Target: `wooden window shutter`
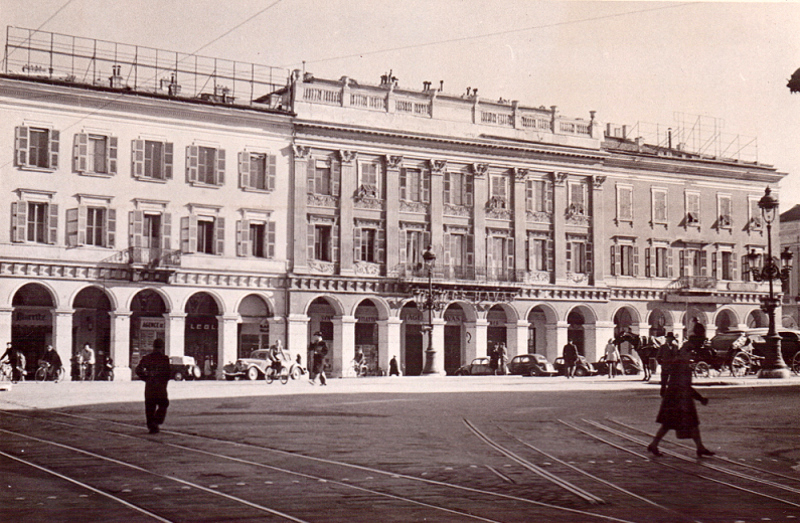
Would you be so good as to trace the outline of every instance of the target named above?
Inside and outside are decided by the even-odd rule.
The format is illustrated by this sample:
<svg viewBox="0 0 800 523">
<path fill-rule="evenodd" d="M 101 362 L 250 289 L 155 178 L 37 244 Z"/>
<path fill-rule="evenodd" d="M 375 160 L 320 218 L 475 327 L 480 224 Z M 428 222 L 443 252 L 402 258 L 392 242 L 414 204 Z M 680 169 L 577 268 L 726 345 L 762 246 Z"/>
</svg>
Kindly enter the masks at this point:
<svg viewBox="0 0 800 523">
<path fill-rule="evenodd" d="M 190 215 L 187 217 L 181 217 L 181 248 L 183 253 L 195 253 L 197 250 L 197 229 L 198 221 L 196 215 Z"/>
<path fill-rule="evenodd" d="M 555 264 L 555 255 L 554 257 L 555 252 L 554 241 L 551 236 L 546 240 L 546 244 L 547 254 L 546 252 L 547 260 L 547 272 L 553 272 Z"/>
<path fill-rule="evenodd" d="M 730 260 L 731 265 L 730 270 L 731 268 L 731 280 L 734 281 L 737 279 L 737 265 L 736 256 L 734 252 L 732 252 L 731 255 L 731 262 Z"/>
<path fill-rule="evenodd" d="M 226 157 L 224 149 L 217 149 L 217 163 L 215 177 L 216 185 L 221 186 L 225 184 L 225 179 Z"/>
<path fill-rule="evenodd" d="M 246 220 L 238 220 L 236 223 L 236 231 L 237 235 L 236 242 L 236 255 L 242 257 L 249 255 L 250 251 L 249 238 L 249 229 L 250 223 Z"/>
<path fill-rule="evenodd" d="M 116 228 L 116 209 L 108 208 L 106 211 L 106 243 L 105 247 L 110 248 L 115 248 Z"/>
<path fill-rule="evenodd" d="M 645 250 L 645 277 L 649 278 L 653 276 L 653 269 L 651 265 L 652 261 L 651 252 L 651 248 L 647 247 Z"/>
<path fill-rule="evenodd" d="M 198 163 L 199 147 L 194 145 L 186 146 L 186 179 L 188 183 L 193 183 L 197 182 L 198 174 Z"/>
<path fill-rule="evenodd" d="M 307 163 L 307 183 L 308 187 L 307 190 L 308 194 L 315 194 L 315 179 L 316 171 L 315 160 L 309 156 Z"/>
<path fill-rule="evenodd" d="M 566 271 L 568 273 L 572 272 L 572 242 L 566 241 L 565 261 Z"/>
<path fill-rule="evenodd" d="M 82 246 L 86 244 L 86 239 L 87 219 L 88 209 L 85 205 L 81 205 L 78 207 L 77 224 L 77 245 Z"/>
<path fill-rule="evenodd" d="M 73 159 L 73 172 L 87 172 L 88 160 L 88 135 L 83 133 L 79 133 L 74 136 Z"/>
<path fill-rule="evenodd" d="M 143 223 L 144 215 L 142 211 L 137 210 L 129 212 L 129 246 L 137 248 L 142 247 L 143 241 Z"/>
<path fill-rule="evenodd" d="M 386 240 L 385 227 L 381 226 L 377 231 L 376 237 L 377 247 L 376 245 L 377 253 L 377 263 L 385 263 L 386 259 Z"/>
<path fill-rule="evenodd" d="M 145 140 L 132 140 L 132 152 L 131 156 L 132 160 L 132 175 L 135 177 L 143 177 L 145 174 Z"/>
<path fill-rule="evenodd" d="M 275 259 L 276 255 L 276 222 L 272 221 L 266 222 L 267 230 L 265 237 L 265 246 L 264 251 L 267 259 Z"/>
<path fill-rule="evenodd" d="M 332 262 L 337 263 L 339 262 L 339 228 L 338 222 L 333 224 L 332 230 L 330 250 L 331 256 L 330 258 Z"/>
<path fill-rule="evenodd" d="M 528 212 L 534 212 L 534 180 L 526 180 L 525 197 L 525 210 Z"/>
<path fill-rule="evenodd" d="M 712 278 L 717 278 L 718 268 L 717 258 L 717 254 L 716 252 L 712 252 L 711 259 L 711 274 L 710 274 Z"/>
<path fill-rule="evenodd" d="M 706 276 L 707 274 L 707 252 L 704 250 L 700 250 L 700 254 L 701 276 Z"/>
<path fill-rule="evenodd" d="M 667 248 L 667 260 L 668 276 L 669 278 L 673 278 L 674 271 L 673 268 L 673 249 L 669 248 Z"/>
<path fill-rule="evenodd" d="M 421 201 L 424 203 L 430 203 L 430 193 L 431 175 L 431 170 L 426 168 L 421 171 L 422 180 L 421 181 Z"/>
<path fill-rule="evenodd" d="M 214 255 L 224 255 L 225 237 L 225 217 L 216 217 L 214 221 L 214 234 L 215 246 Z"/>
<path fill-rule="evenodd" d="M 407 172 L 405 166 L 400 169 L 399 179 L 400 199 L 403 200 L 407 200 Z"/>
<path fill-rule="evenodd" d="M 78 247 L 78 209 L 76 208 L 66 210 L 66 245 L 69 247 Z"/>
<path fill-rule="evenodd" d="M 50 130 L 50 163 L 49 167 L 52 169 L 57 169 L 58 165 L 59 156 L 60 148 L 60 132 L 57 130 Z"/>
<path fill-rule="evenodd" d="M 485 240 L 485 246 L 486 258 L 485 263 L 487 268 L 494 268 L 494 255 L 492 242 L 494 237 L 488 235 Z"/>
<path fill-rule="evenodd" d="M 169 250 L 171 249 L 171 232 L 172 228 L 171 221 L 172 213 L 162 213 L 161 216 L 162 249 Z"/>
<path fill-rule="evenodd" d="M 164 153 L 163 168 L 164 177 L 167 181 L 173 179 L 173 169 L 174 162 L 173 143 L 169 142 L 164 142 Z"/>
<path fill-rule="evenodd" d="M 450 183 L 450 173 L 446 171 L 443 175 L 443 203 L 450 203 L 450 190 L 451 192 Z"/>
<path fill-rule="evenodd" d="M 15 166 L 22 167 L 29 165 L 29 147 L 30 143 L 29 138 L 29 128 L 24 126 L 15 127 Z"/>
<path fill-rule="evenodd" d="M 239 152 L 238 155 L 239 179 L 239 188 L 250 188 L 250 154 L 247 152 Z"/>
<path fill-rule="evenodd" d="M 545 200 L 546 212 L 553 213 L 554 203 L 554 183 L 550 182 L 544 182 Z"/>
<path fill-rule="evenodd" d="M 48 205 L 49 212 L 48 229 L 49 227 L 48 243 L 53 244 L 57 244 L 58 218 L 58 205 L 52 203 Z"/>
<path fill-rule="evenodd" d="M 28 204 L 24 200 L 19 202 L 12 202 L 12 241 L 17 242 L 26 242 L 27 218 L 27 210 Z"/>
<path fill-rule="evenodd" d="M 420 246 L 420 252 L 424 252 L 429 246 L 432 247 L 431 242 L 431 233 L 428 231 L 424 231 L 422 235 L 423 245 Z"/>
<path fill-rule="evenodd" d="M 686 259 L 685 252 L 682 248 L 678 251 L 679 257 L 679 276 L 682 277 L 685 275 L 685 265 Z"/>
<path fill-rule="evenodd" d="M 361 228 L 355 227 L 353 230 L 353 260 L 356 262 L 361 261 L 361 246 L 362 239 Z"/>
<path fill-rule="evenodd" d="M 587 241 L 585 245 L 585 261 L 586 265 L 585 270 L 586 273 L 591 273 L 593 264 L 593 244 Z"/>
<path fill-rule="evenodd" d="M 466 237 L 466 265 L 469 267 L 474 267 L 475 264 L 474 259 L 474 235 L 468 234 Z"/>
<path fill-rule="evenodd" d="M 307 231 L 307 256 L 308 260 L 312 260 L 316 259 L 315 254 L 316 232 L 316 228 L 313 223 L 309 223 Z"/>
<path fill-rule="evenodd" d="M 514 274 L 515 266 L 515 247 L 514 238 L 508 238 L 506 243 L 507 245 L 507 269 L 510 275 Z"/>
<path fill-rule="evenodd" d="M 463 201 L 467 207 L 473 207 L 474 181 L 473 176 L 468 174 L 464 174 L 464 196 Z"/>
<path fill-rule="evenodd" d="M 113 175 L 117 173 L 118 147 L 118 138 L 113 136 L 108 139 L 109 146 L 107 150 L 108 173 Z"/>
<path fill-rule="evenodd" d="M 330 191 L 332 196 L 339 196 L 340 194 L 341 163 L 335 159 L 330 159 L 331 166 L 331 170 Z"/>
<path fill-rule="evenodd" d="M 444 240 L 444 254 L 443 258 L 444 258 L 443 262 L 445 267 L 450 267 L 451 263 L 451 234 L 445 233 L 443 238 Z"/>
<path fill-rule="evenodd" d="M 632 247 L 633 253 L 633 276 L 636 277 L 639 275 L 639 248 L 638 246 L 634 246 Z"/>
<path fill-rule="evenodd" d="M 612 245 L 610 248 L 610 261 L 611 275 L 614 276 L 618 275 L 617 262 L 617 253 L 616 246 Z"/>
<path fill-rule="evenodd" d="M 276 174 L 276 155 L 266 155 L 266 167 L 266 190 L 275 190 Z"/>
</svg>

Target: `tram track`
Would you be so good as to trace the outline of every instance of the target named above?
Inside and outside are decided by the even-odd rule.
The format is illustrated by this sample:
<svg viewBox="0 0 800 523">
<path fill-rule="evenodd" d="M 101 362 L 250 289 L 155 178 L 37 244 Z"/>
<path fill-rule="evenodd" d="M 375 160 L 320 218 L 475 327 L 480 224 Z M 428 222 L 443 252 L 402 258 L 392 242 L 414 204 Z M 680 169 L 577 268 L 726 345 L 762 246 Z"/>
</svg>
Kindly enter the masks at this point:
<svg viewBox="0 0 800 523">
<path fill-rule="evenodd" d="M 542 509 L 565 515 L 565 521 L 575 521 L 574 516 L 581 516 L 583 521 L 595 520 L 612 521 L 622 523 L 635 523 L 628 520 L 578 509 L 551 504 L 503 493 L 393 472 L 340 461 L 300 454 L 248 443 L 177 431 L 162 430 L 163 433 L 198 440 L 275 454 L 296 460 L 352 469 L 367 472 L 407 483 L 428 485 L 459 492 L 486 497 L 487 501 L 491 499 L 509 501 Z M 107 429 L 91 427 L 91 430 L 164 446 L 180 451 L 200 454 L 210 458 L 223 460 L 261 469 L 265 469 L 343 488 L 374 496 L 391 499 L 464 519 L 482 521 L 492 523 L 500 523 L 498 520 L 413 499 L 408 497 L 368 488 L 351 483 L 283 467 L 277 467 L 251 460 L 181 444 L 169 442 Z M 129 429 L 141 430 L 139 426 L 118 421 L 100 420 L 92 417 L 60 412 L 54 412 L 59 416 L 80 420 L 82 424 L 68 422 L 48 417 L 9 413 L 13 416 L 35 421 L 44 421 L 83 431 L 87 430 L 86 422 L 102 424 L 111 424 Z M 205 487 L 199 489 L 214 495 L 220 494 L 219 490 Z M 182 480 L 169 475 L 169 479 Z M 79 453 L 83 450 L 75 448 Z"/>
</svg>

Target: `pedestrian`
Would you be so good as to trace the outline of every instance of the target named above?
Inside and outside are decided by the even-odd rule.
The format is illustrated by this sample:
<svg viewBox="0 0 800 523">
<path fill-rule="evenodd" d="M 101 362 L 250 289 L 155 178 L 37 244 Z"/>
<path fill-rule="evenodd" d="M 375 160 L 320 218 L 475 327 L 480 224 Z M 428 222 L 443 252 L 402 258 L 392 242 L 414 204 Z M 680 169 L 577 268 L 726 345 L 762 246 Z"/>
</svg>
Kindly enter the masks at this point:
<svg viewBox="0 0 800 523">
<path fill-rule="evenodd" d="M 616 372 L 616 368 L 620 358 L 619 352 L 615 344 L 613 339 L 609 339 L 607 344 L 605 348 L 605 358 L 608 371 L 608 375 L 610 379 L 615 377 Z"/>
<path fill-rule="evenodd" d="M 497 368 L 496 373 L 500 375 L 508 375 L 507 358 L 507 349 L 505 343 L 501 342 L 498 346 L 496 354 L 497 354 Z"/>
<path fill-rule="evenodd" d="M 91 347 L 89 343 L 85 343 L 80 355 L 82 364 L 80 367 L 81 373 L 81 381 L 85 380 L 94 381 L 94 371 L 96 359 L 94 350 Z"/>
<path fill-rule="evenodd" d="M 399 376 L 399 367 L 398 362 L 396 356 L 392 356 L 392 357 L 389 363 L 389 376 Z"/>
<path fill-rule="evenodd" d="M 666 379 L 662 378 L 661 389 L 662 402 L 656 420 L 661 426 L 646 450 L 656 456 L 664 455 L 658 449 L 659 443 L 669 430 L 675 430 L 678 439 L 694 439 L 697 457 L 712 456 L 716 454 L 705 447 L 702 442 L 699 429 L 699 420 L 694 401 L 698 400 L 704 405 L 708 405 L 708 399 L 699 394 L 692 386 L 692 371 L 690 366 L 691 352 L 691 344 L 687 342 L 681 348 L 675 358 L 667 366 Z"/>
<path fill-rule="evenodd" d="M 499 344 L 495 343 L 489 350 L 489 367 L 492 375 L 497 375 L 498 354 Z"/>
<path fill-rule="evenodd" d="M 323 386 L 327 385 L 327 381 L 324 370 L 325 360 L 328 350 L 327 346 L 322 336 L 322 332 L 317 332 L 313 335 L 313 339 L 307 350 L 312 354 L 312 368 L 309 377 L 309 383 L 314 385 L 317 375 L 319 375 L 321 385 Z"/>
<path fill-rule="evenodd" d="M 563 347 L 562 354 L 564 362 L 565 373 L 567 378 L 574 378 L 578 356 L 578 352 L 577 347 L 572 340 L 568 340 L 567 344 Z"/>
<path fill-rule="evenodd" d="M 672 332 L 668 332 L 664 341 L 659 348 L 656 357 L 656 361 L 661 367 L 661 378 L 662 382 L 666 379 L 666 375 L 669 371 L 669 364 L 676 358 L 679 348 L 676 340 Z"/>
<path fill-rule="evenodd" d="M 169 402 L 167 391 L 167 387 L 170 376 L 170 366 L 169 357 L 164 354 L 164 340 L 156 338 L 153 342 L 153 348 L 152 352 L 143 357 L 136 368 L 136 375 L 145 382 L 145 407 L 146 421 L 150 434 L 159 433 L 159 426 L 164 422 Z"/>
</svg>

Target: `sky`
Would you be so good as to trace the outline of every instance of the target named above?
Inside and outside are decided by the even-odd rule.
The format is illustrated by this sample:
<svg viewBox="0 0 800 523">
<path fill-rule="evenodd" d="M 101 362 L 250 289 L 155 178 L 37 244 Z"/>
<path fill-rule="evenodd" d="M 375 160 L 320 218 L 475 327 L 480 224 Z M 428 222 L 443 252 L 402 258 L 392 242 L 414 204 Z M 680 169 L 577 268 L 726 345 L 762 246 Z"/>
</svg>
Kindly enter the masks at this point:
<svg viewBox="0 0 800 523">
<path fill-rule="evenodd" d="M 488 99 L 519 100 L 522 105 L 556 107 L 564 116 L 589 118 L 589 111 L 596 111 L 599 121 L 628 125 L 647 138 L 657 123 L 660 130 L 701 124 L 710 131 L 687 136 L 686 142 L 708 139 L 713 124 L 720 130 L 719 150 L 731 153 L 741 148 L 742 158 L 772 165 L 787 175 L 780 185 L 781 211 L 800 203 L 800 94 L 791 95 L 785 83 L 800 64 L 800 2 L 658 2 L 477 0 L 228 0 L 0 0 L 0 24 L 14 26 L 307 71 L 318 77 L 336 79 L 346 75 L 363 83 L 379 83 L 381 75 L 391 70 L 402 88 L 422 89 L 422 81 L 443 82 L 445 93 L 463 94 L 469 86 Z"/>
</svg>

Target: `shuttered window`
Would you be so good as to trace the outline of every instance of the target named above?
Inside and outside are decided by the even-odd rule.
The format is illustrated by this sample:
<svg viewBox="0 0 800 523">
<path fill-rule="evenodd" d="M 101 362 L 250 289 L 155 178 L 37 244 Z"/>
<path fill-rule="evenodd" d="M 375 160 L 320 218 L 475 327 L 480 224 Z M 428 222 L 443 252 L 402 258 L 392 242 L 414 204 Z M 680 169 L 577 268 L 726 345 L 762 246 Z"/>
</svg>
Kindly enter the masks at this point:
<svg viewBox="0 0 800 523">
<path fill-rule="evenodd" d="M 42 128 L 21 126 L 15 128 L 15 154 L 14 159 L 16 167 L 54 170 L 58 168 L 59 145 L 59 131 Z"/>
<path fill-rule="evenodd" d="M 691 225 L 700 226 L 700 195 L 697 193 L 686 193 L 686 225 Z"/>
<path fill-rule="evenodd" d="M 629 222 L 633 221 L 633 189 L 629 186 L 617 186 L 617 217 L 618 221 Z"/>
<path fill-rule="evenodd" d="M 652 189 L 652 219 L 654 223 L 663 224 L 667 223 L 667 191 L 660 189 Z"/>
<path fill-rule="evenodd" d="M 256 153 L 244 151 L 239 153 L 238 159 L 239 171 L 239 187 L 245 189 L 251 189 L 268 191 L 275 189 L 276 167 L 276 156 L 263 153 Z"/>
<path fill-rule="evenodd" d="M 75 135 L 73 150 L 73 170 L 78 173 L 105 174 L 113 175 L 117 173 L 118 141 L 116 137 L 105 135 L 80 133 Z"/>
<path fill-rule="evenodd" d="M 116 210 L 104 207 L 82 205 L 76 208 L 66 210 L 66 239 L 68 247 L 75 247 L 87 245 L 110 248 L 115 248 L 116 226 Z"/>
<path fill-rule="evenodd" d="M 224 149 L 202 146 L 193 145 L 186 148 L 186 174 L 188 183 L 196 183 L 208 185 L 223 186 L 225 181 L 225 175 L 226 157 Z"/>
<path fill-rule="evenodd" d="M 173 178 L 173 144 L 169 142 L 164 142 L 138 139 L 132 141 L 132 175 L 137 178 L 157 180 L 169 180 Z"/>
<path fill-rule="evenodd" d="M 183 253 L 200 253 L 218 255 L 224 255 L 225 237 L 225 219 L 222 217 L 214 217 L 191 215 L 190 216 L 181 218 L 181 249 Z"/>
<path fill-rule="evenodd" d="M 11 203 L 11 238 L 13 242 L 51 244 L 57 243 L 58 221 L 58 205 L 44 202 L 29 202 L 24 200 Z"/>
<path fill-rule="evenodd" d="M 430 199 L 430 169 L 402 168 L 400 175 L 400 198 L 403 200 L 416 202 L 429 203 Z"/>
<path fill-rule="evenodd" d="M 275 222 L 267 221 L 259 221 L 241 220 L 236 222 L 237 243 L 236 256 L 249 256 L 270 259 L 274 259 L 275 255 L 275 251 L 276 231 Z"/>
</svg>

